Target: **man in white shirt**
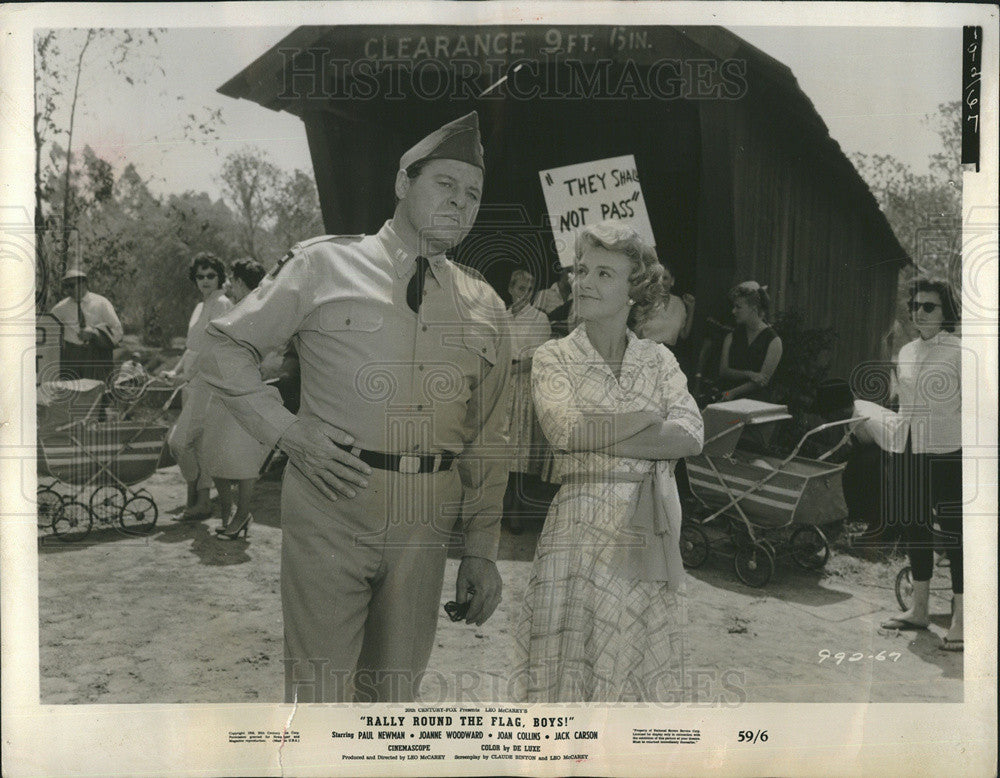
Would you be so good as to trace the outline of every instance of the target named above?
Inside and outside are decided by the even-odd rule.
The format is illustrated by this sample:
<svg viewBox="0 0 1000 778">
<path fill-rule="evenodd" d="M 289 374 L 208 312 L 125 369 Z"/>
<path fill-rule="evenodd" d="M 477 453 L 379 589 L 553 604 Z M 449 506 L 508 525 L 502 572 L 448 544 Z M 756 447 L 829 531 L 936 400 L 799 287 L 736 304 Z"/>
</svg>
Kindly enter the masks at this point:
<svg viewBox="0 0 1000 778">
<path fill-rule="evenodd" d="M 572 284 L 571 275 L 572 269 L 568 267 L 563 267 L 557 280 L 549 287 L 538 292 L 534 301 L 533 306 L 547 315 L 569 301 L 572 295 Z"/>
<path fill-rule="evenodd" d="M 60 373 L 65 379 L 86 378 L 105 380 L 113 370 L 113 350 L 123 337 L 123 328 L 112 304 L 104 297 L 88 290 L 86 273 L 78 268 L 67 272 L 61 281 L 67 296 L 54 306 L 51 312 L 61 323 L 63 330 Z"/>
</svg>

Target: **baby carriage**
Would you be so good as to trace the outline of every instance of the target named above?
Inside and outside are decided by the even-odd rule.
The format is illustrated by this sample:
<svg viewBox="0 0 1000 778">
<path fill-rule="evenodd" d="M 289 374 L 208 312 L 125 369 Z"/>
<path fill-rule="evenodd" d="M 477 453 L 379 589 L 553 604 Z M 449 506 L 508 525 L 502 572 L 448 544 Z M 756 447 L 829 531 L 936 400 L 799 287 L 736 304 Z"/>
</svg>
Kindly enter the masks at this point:
<svg viewBox="0 0 1000 778">
<path fill-rule="evenodd" d="M 155 379 L 149 379 L 123 390 L 117 387 L 109 393 L 102 382 L 83 379 L 42 383 L 38 389 L 39 423 L 37 447 L 37 471 L 40 479 L 37 495 L 39 529 L 49 529 L 62 542 L 79 542 L 89 534 L 95 522 L 112 526 L 126 534 L 147 534 L 153 530 L 158 517 L 158 507 L 146 489 L 133 490 L 129 488 L 149 478 L 155 472 L 164 448 L 169 427 L 161 421 L 162 412 L 145 420 L 131 418 Z M 177 386 L 162 410 L 172 402 Z"/>
<path fill-rule="evenodd" d="M 829 543 L 821 527 L 845 519 L 847 511 L 841 486 L 841 474 L 845 466 L 824 461 L 846 442 L 858 419 L 848 419 L 822 424 L 806 432 L 788 456 L 778 457 L 738 448 L 742 437 L 753 438 L 764 450 L 777 424 L 791 418 L 786 407 L 749 400 L 738 400 L 706 406 L 703 412 L 706 439 L 702 454 L 686 460 L 692 492 L 705 509 L 702 515 L 686 520 L 681 531 L 681 554 L 686 567 L 696 568 L 703 564 L 713 546 L 725 546 L 732 551 L 736 576 L 748 586 L 763 587 L 771 579 L 777 557 L 788 555 L 800 567 L 811 570 L 823 567 L 829 556 Z M 809 438 L 843 426 L 844 434 L 834 446 L 815 459 L 798 456 Z M 711 538 L 706 527 L 721 518 L 726 525 L 721 537 Z"/>
</svg>

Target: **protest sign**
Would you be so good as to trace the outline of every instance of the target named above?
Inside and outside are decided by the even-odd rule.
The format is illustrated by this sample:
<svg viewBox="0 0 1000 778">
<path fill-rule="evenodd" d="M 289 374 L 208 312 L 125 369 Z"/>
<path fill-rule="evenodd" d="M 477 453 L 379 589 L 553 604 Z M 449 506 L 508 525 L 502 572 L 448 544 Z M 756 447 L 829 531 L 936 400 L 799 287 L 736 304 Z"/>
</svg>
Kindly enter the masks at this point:
<svg viewBox="0 0 1000 778">
<path fill-rule="evenodd" d="M 575 234 L 580 228 L 610 219 L 618 219 L 631 223 L 646 243 L 656 245 L 642 192 L 634 155 L 624 156 L 575 164 L 543 171 L 539 173 L 560 263 L 565 267 L 572 266 Z"/>
</svg>

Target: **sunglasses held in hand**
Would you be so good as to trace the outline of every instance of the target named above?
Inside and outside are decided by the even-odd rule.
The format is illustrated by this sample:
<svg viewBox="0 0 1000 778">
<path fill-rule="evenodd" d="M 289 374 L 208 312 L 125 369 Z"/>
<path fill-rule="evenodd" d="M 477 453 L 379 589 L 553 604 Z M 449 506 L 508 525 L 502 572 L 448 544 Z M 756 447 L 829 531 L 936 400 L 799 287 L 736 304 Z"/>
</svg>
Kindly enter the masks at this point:
<svg viewBox="0 0 1000 778">
<path fill-rule="evenodd" d="M 449 601 L 444 605 L 444 609 L 452 622 L 457 622 L 465 619 L 472 601 L 471 598 L 465 602 L 461 603 L 454 601 Z M 470 587 L 468 591 L 470 595 L 474 595 L 474 590 Z"/>
</svg>

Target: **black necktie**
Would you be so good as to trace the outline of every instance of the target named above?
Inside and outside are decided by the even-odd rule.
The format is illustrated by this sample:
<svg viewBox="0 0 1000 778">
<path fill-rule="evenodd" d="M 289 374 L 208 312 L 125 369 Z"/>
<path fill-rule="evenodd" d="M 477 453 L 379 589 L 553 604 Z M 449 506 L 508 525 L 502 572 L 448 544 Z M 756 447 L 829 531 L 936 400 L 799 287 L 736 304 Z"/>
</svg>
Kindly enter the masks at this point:
<svg viewBox="0 0 1000 778">
<path fill-rule="evenodd" d="M 428 268 L 428 260 L 422 256 L 416 257 L 416 268 L 414 274 L 408 283 L 406 294 L 407 303 L 411 310 L 417 313 L 421 304 L 424 291 L 424 284 L 426 272 Z"/>
</svg>

